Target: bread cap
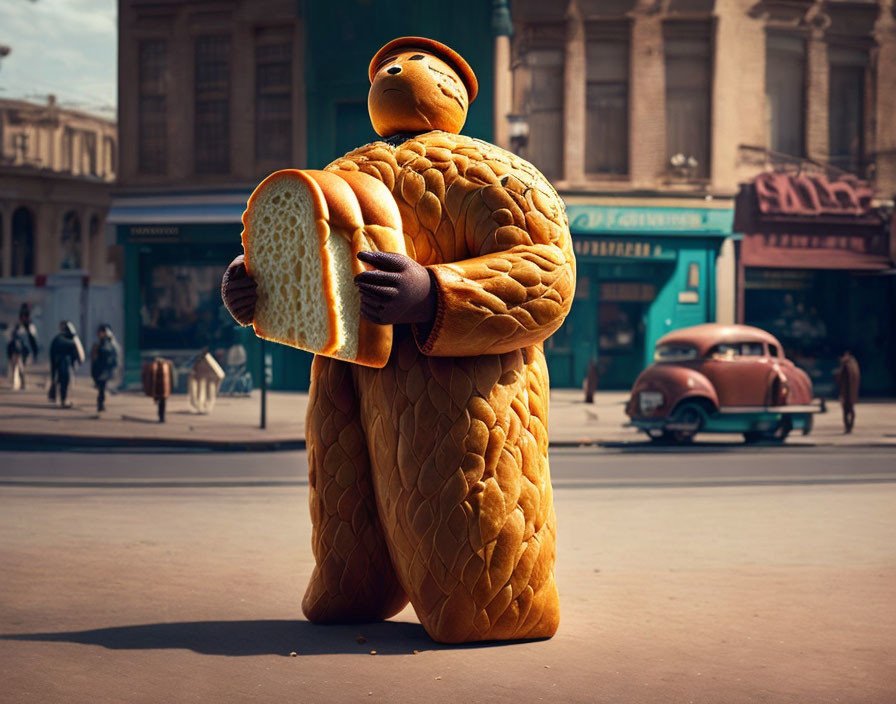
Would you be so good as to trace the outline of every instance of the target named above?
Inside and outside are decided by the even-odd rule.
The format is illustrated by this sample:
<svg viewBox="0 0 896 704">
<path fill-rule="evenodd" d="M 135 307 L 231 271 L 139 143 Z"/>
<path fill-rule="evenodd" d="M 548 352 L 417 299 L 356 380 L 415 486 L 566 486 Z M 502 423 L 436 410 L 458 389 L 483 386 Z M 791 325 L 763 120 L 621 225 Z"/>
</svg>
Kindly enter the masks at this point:
<svg viewBox="0 0 896 704">
<path fill-rule="evenodd" d="M 373 57 L 369 66 L 369 79 L 372 84 L 378 64 L 387 56 L 400 50 L 411 49 L 420 49 L 436 56 L 451 66 L 462 80 L 468 93 L 468 102 L 472 103 L 478 92 L 478 81 L 471 67 L 460 55 L 448 46 L 437 41 L 424 37 L 407 36 L 394 39 L 382 47 Z"/>
</svg>

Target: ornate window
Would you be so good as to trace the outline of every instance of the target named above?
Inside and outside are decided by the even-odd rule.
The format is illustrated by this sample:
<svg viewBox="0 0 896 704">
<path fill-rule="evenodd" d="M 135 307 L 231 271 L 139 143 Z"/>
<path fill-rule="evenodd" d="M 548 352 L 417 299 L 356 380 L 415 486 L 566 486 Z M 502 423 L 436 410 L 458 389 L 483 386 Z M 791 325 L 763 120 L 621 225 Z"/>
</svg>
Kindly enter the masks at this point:
<svg viewBox="0 0 896 704">
<path fill-rule="evenodd" d="M 167 68 L 167 41 L 160 39 L 139 41 L 138 50 L 138 80 L 139 84 L 138 127 L 138 171 L 147 174 L 165 174 L 167 170 L 167 99 L 165 87 L 165 76 Z"/>
<path fill-rule="evenodd" d="M 712 23 L 708 21 L 669 22 L 664 25 L 665 76 L 666 82 L 666 143 L 667 159 L 671 160 L 678 155 L 682 155 L 691 175 L 701 178 L 709 177 L 710 159 L 712 56 Z"/>
<path fill-rule="evenodd" d="M 795 156 L 805 156 L 805 110 L 806 88 L 806 43 L 803 38 L 770 32 L 766 39 L 766 60 L 765 79 L 768 143 L 771 150 Z"/>
<path fill-rule="evenodd" d="M 544 22 L 524 25 L 517 43 L 519 59 L 515 72 L 515 103 L 524 115 L 528 123 L 528 140 L 525 148 L 520 149 L 521 155 L 530 161 L 550 179 L 563 178 L 563 133 L 565 41 L 565 28 L 564 24 Z"/>
<path fill-rule="evenodd" d="M 256 159 L 287 164 L 291 163 L 292 151 L 292 42 L 285 40 L 275 43 L 261 43 L 256 46 L 255 53 L 256 116 L 255 135 Z"/>
<path fill-rule="evenodd" d="M 586 128 L 585 167 L 586 173 L 623 175 L 628 173 L 629 127 L 630 25 L 625 22 L 590 23 L 587 28 L 586 63 Z"/>
<path fill-rule="evenodd" d="M 34 217 L 31 211 L 23 206 L 14 211 L 12 219 L 11 276 L 29 276 L 34 274 Z"/>
<path fill-rule="evenodd" d="M 865 146 L 864 129 L 865 107 L 865 85 L 868 56 L 867 52 L 860 49 L 844 48 L 833 46 L 829 48 L 829 143 L 830 163 L 842 169 L 860 175 L 864 175 L 865 163 Z"/>
<path fill-rule="evenodd" d="M 197 173 L 227 174 L 230 170 L 230 37 L 226 35 L 207 35 L 197 37 L 195 48 L 195 168 Z"/>
</svg>

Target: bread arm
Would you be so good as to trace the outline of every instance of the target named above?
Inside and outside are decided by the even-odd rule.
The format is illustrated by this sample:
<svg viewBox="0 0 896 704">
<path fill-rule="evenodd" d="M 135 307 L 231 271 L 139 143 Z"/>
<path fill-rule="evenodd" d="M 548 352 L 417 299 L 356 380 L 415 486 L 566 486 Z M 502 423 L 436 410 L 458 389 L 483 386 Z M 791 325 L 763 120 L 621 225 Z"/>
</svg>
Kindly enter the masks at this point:
<svg viewBox="0 0 896 704">
<path fill-rule="evenodd" d="M 438 306 L 431 330 L 414 329 L 421 351 L 432 356 L 471 356 L 490 353 L 502 353 L 541 342 L 559 328 L 570 309 L 575 289 L 575 260 L 565 214 L 554 206 L 554 201 L 535 189 L 524 189 L 518 182 L 498 186 L 487 186 L 474 191 L 461 201 L 455 213 L 449 213 L 458 230 L 456 236 L 466 238 L 471 250 L 481 252 L 480 256 L 452 263 L 431 265 L 438 289 Z"/>
</svg>

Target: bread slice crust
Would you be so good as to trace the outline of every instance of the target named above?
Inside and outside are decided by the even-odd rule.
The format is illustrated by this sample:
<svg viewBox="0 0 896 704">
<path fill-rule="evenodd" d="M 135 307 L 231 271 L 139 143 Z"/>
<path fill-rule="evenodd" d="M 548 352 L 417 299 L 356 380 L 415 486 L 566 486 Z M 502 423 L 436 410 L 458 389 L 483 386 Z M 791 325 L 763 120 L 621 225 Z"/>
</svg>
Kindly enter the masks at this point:
<svg viewBox="0 0 896 704">
<path fill-rule="evenodd" d="M 341 346 L 340 322 L 336 306 L 332 304 L 331 270 L 334 265 L 326 245 L 330 232 L 328 207 L 325 196 L 315 180 L 301 170 L 283 170 L 274 173 L 261 182 L 250 197 L 242 218 L 243 226 L 242 240 L 247 271 L 258 284 L 258 297 L 253 325 L 259 337 L 323 354 L 330 354 Z M 309 337 L 298 328 L 302 318 L 311 311 L 293 309 L 299 298 L 309 293 L 301 287 L 319 287 L 322 309 L 317 322 L 326 328 Z M 297 200 L 304 199 L 308 207 L 308 214 L 297 213 L 292 217 L 286 215 L 286 223 L 275 223 L 272 218 L 275 210 L 282 210 L 276 198 L 287 193 Z M 288 254 L 290 244 L 298 249 L 298 254 L 293 257 L 294 271 L 276 276 L 273 265 Z M 296 241 L 286 242 L 288 235 L 281 230 L 291 228 Z"/>
<path fill-rule="evenodd" d="M 379 180 L 361 173 L 288 169 L 276 172 L 261 182 L 249 200 L 243 219 L 242 239 L 247 270 L 258 284 L 258 300 L 253 323 L 257 336 L 319 354 L 378 368 L 386 365 L 392 347 L 392 326 L 373 323 L 360 316 L 360 298 L 352 278 L 369 267 L 356 258 L 360 250 L 406 252 L 399 211 L 391 193 Z M 323 308 L 316 309 L 307 299 L 312 294 L 319 296 Z M 283 197 L 297 212 L 284 208 Z M 311 330 L 306 329 L 307 318 L 311 320 Z M 294 249 L 303 254 L 297 258 Z"/>
</svg>

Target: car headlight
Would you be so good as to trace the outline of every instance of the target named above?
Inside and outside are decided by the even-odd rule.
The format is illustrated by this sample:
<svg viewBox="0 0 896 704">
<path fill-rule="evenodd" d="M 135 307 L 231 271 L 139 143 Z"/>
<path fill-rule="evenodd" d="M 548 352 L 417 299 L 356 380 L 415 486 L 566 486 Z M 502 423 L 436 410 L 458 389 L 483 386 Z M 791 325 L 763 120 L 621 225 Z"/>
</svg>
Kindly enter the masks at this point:
<svg viewBox="0 0 896 704">
<path fill-rule="evenodd" d="M 639 394 L 639 408 L 642 413 L 650 413 L 663 405 L 664 401 L 664 395 L 658 391 L 641 391 Z"/>
</svg>

